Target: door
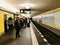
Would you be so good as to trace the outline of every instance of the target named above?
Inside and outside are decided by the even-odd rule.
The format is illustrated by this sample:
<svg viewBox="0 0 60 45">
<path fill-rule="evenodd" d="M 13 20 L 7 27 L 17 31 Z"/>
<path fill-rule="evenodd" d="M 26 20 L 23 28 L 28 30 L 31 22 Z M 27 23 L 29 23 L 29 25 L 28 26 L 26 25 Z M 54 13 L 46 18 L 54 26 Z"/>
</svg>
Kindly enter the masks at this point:
<svg viewBox="0 0 60 45">
<path fill-rule="evenodd" d="M 6 33 L 7 31 L 7 14 L 2 15 L 4 16 L 4 27 Z"/>
</svg>

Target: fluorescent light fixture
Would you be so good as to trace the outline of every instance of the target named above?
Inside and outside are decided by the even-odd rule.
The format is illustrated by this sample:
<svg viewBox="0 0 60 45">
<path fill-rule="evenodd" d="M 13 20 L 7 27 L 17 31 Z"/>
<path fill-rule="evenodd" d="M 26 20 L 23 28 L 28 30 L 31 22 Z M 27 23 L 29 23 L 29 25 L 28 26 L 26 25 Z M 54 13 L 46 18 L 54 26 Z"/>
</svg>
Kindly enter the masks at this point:
<svg viewBox="0 0 60 45">
<path fill-rule="evenodd" d="M 3 0 L 0 0 L 0 7 L 4 8 L 10 11 L 15 13 L 19 11 L 11 5 L 7 3 Z"/>
<path fill-rule="evenodd" d="M 27 9 L 28 9 L 34 6 L 33 4 L 29 3 L 24 3 L 19 6 L 21 6 Z"/>
</svg>

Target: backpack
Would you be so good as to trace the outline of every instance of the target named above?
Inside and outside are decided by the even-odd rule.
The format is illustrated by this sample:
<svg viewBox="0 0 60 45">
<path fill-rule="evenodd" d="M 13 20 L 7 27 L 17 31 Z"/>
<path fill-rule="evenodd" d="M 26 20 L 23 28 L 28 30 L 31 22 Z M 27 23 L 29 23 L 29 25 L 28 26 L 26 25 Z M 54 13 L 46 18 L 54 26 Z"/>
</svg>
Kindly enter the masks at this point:
<svg viewBox="0 0 60 45">
<path fill-rule="evenodd" d="M 13 24 L 13 20 L 8 20 L 8 25 L 12 25 Z"/>
</svg>

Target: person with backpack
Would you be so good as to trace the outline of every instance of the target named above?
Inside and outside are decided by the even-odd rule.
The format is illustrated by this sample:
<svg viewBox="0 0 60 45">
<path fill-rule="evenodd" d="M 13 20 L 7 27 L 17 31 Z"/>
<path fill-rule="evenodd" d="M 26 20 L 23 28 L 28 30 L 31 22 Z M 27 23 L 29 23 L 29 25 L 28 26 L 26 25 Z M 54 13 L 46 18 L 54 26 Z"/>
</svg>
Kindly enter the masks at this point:
<svg viewBox="0 0 60 45">
<path fill-rule="evenodd" d="M 13 21 L 12 17 L 9 17 L 8 19 L 8 23 L 9 31 L 13 31 Z"/>
</svg>

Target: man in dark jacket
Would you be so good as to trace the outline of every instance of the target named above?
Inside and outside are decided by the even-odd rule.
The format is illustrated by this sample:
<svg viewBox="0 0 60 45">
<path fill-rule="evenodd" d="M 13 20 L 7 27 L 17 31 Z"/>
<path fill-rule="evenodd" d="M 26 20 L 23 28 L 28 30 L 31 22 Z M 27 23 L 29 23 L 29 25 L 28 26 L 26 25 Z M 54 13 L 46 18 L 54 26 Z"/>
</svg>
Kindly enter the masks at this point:
<svg viewBox="0 0 60 45">
<path fill-rule="evenodd" d="M 16 30 L 16 38 L 19 37 L 20 37 L 19 32 L 21 28 L 21 26 L 19 22 L 19 20 L 18 18 L 15 22 L 14 26 Z"/>
</svg>

